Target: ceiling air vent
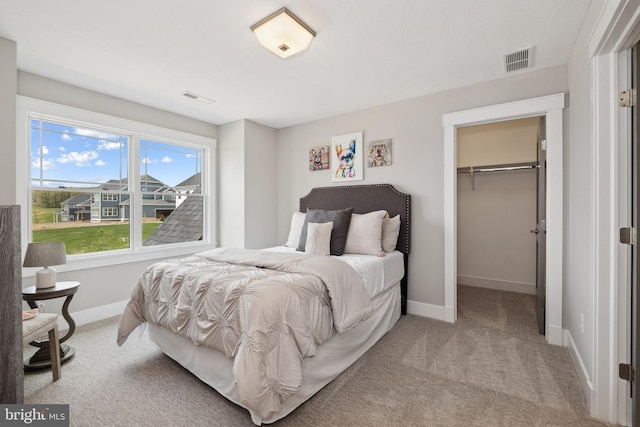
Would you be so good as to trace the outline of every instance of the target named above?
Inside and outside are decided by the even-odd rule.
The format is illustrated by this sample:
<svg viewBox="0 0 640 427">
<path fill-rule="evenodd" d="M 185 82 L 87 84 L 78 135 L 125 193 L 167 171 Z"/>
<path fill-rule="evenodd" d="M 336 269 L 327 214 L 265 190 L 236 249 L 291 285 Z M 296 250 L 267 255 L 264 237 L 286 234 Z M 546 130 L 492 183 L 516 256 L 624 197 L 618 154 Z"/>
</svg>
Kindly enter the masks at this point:
<svg viewBox="0 0 640 427">
<path fill-rule="evenodd" d="M 503 55 L 504 61 L 505 72 L 507 73 L 531 67 L 533 58 L 533 46 L 528 48 L 524 49 Z"/>
<path fill-rule="evenodd" d="M 189 91 L 185 91 L 183 94 L 185 97 L 196 100 L 203 103 L 208 104 L 215 102 L 213 99 L 210 99 L 200 95 L 194 93 Z"/>
</svg>

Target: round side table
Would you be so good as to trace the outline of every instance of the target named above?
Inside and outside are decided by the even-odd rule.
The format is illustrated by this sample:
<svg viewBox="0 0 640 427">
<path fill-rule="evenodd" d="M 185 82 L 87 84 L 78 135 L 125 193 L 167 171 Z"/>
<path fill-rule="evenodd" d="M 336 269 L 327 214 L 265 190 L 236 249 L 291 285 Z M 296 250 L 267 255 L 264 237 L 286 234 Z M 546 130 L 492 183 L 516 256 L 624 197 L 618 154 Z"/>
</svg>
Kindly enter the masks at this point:
<svg viewBox="0 0 640 427">
<path fill-rule="evenodd" d="M 69 328 L 65 335 L 60 340 L 60 356 L 61 362 L 65 362 L 73 357 L 75 353 L 75 348 L 63 343 L 71 337 L 75 330 L 75 323 L 69 314 L 68 308 L 73 296 L 78 290 L 80 283 L 76 281 L 64 281 L 62 282 L 57 282 L 54 287 L 46 288 L 27 287 L 22 290 L 22 297 L 31 308 L 37 308 L 37 301 L 66 297 L 62 309 L 62 315 L 68 324 Z M 49 341 L 34 341 L 29 344 L 40 348 L 29 360 L 24 363 L 25 369 L 29 370 L 47 368 L 51 366 L 49 347 Z"/>
</svg>

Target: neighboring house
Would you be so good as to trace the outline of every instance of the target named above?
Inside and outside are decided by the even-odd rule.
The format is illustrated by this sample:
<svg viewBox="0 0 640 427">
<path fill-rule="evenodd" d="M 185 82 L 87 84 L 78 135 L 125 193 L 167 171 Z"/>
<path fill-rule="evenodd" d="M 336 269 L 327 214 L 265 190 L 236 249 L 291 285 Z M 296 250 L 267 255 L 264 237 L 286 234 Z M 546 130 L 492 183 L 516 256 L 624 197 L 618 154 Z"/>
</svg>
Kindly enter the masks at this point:
<svg viewBox="0 0 640 427">
<path fill-rule="evenodd" d="M 176 198 L 176 208 L 186 199 L 188 194 L 199 193 L 201 188 L 201 174 L 202 173 L 198 172 L 175 186 L 175 190 L 179 193 Z"/>
<path fill-rule="evenodd" d="M 62 202 L 61 203 L 61 222 L 76 221 L 83 221 L 91 219 L 91 194 L 85 193 L 74 195 L 74 196 Z"/>
<path fill-rule="evenodd" d="M 127 178 L 120 180 L 110 180 L 97 188 L 103 191 L 94 193 L 84 193 L 76 195 L 66 200 L 61 203 L 62 217 L 62 222 L 73 221 L 89 221 L 93 222 L 116 221 L 127 221 L 130 217 L 130 203 L 128 194 L 119 194 L 115 191 L 125 191 L 129 188 Z M 176 206 L 176 197 L 173 193 L 165 194 L 169 190 L 173 190 L 173 188 L 148 175 L 143 175 L 140 180 L 144 193 L 142 218 L 160 218 L 169 216 Z M 112 194 L 105 191 L 114 191 Z"/>
</svg>

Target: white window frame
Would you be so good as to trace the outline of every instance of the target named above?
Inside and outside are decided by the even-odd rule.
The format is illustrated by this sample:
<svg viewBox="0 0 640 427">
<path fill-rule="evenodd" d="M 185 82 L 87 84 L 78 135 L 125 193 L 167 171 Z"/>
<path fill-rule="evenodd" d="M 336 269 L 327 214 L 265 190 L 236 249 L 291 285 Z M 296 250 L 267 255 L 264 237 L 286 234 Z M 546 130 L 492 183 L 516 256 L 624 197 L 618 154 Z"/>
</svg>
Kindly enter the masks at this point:
<svg viewBox="0 0 640 427">
<path fill-rule="evenodd" d="M 118 201 L 118 195 L 113 193 L 102 193 L 102 201 Z"/>
<path fill-rule="evenodd" d="M 22 226 L 21 230 L 22 252 L 25 253 L 27 245 L 31 240 L 31 195 L 30 156 L 31 146 L 28 142 L 30 137 L 30 120 L 32 116 L 47 120 L 67 122 L 130 136 L 129 144 L 128 171 L 130 188 L 137 189 L 132 192 L 132 197 L 137 199 L 135 203 L 131 203 L 130 217 L 133 237 L 130 248 L 120 250 L 73 255 L 67 256 L 67 264 L 55 267 L 60 272 L 149 260 L 167 257 L 186 255 L 216 247 L 215 220 L 216 211 L 215 174 L 217 139 L 210 138 L 103 114 L 22 96 L 17 96 L 17 147 L 16 158 L 17 180 L 16 185 L 17 203 L 22 206 L 21 213 Z M 160 245 L 143 246 L 141 230 L 142 226 L 142 194 L 140 188 L 139 142 L 143 139 L 194 147 L 203 150 L 202 167 L 202 184 L 204 196 L 203 240 L 199 241 Z M 29 277 L 36 273 L 25 270 L 22 275 Z"/>
<path fill-rule="evenodd" d="M 102 210 L 102 217 L 107 217 L 111 218 L 114 217 L 118 217 L 118 208 L 116 207 L 103 207 Z"/>
</svg>

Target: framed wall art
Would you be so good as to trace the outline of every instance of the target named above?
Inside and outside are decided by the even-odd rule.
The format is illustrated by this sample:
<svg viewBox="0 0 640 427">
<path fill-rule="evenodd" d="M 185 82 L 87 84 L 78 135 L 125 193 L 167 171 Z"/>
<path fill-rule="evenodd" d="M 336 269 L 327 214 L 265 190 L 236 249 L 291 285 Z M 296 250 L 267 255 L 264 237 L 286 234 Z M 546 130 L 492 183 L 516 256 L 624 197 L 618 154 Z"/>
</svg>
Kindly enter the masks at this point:
<svg viewBox="0 0 640 427">
<path fill-rule="evenodd" d="M 367 167 L 374 167 L 387 166 L 391 165 L 391 139 L 383 139 L 385 140 L 370 141 L 367 145 Z"/>
<path fill-rule="evenodd" d="M 325 170 L 329 170 L 329 146 L 316 146 L 309 149 L 309 171 Z"/>
<path fill-rule="evenodd" d="M 332 137 L 331 152 L 332 182 L 363 180 L 363 144 L 362 131 L 353 133 Z"/>
</svg>

